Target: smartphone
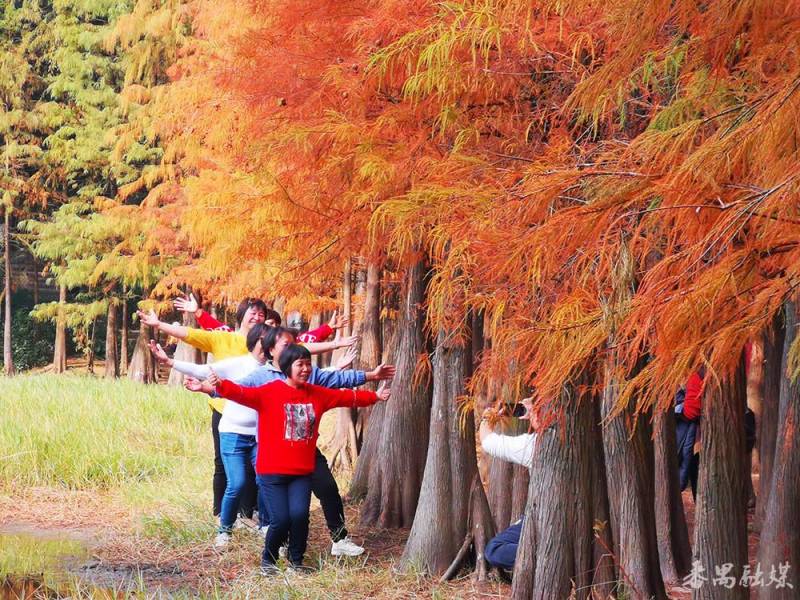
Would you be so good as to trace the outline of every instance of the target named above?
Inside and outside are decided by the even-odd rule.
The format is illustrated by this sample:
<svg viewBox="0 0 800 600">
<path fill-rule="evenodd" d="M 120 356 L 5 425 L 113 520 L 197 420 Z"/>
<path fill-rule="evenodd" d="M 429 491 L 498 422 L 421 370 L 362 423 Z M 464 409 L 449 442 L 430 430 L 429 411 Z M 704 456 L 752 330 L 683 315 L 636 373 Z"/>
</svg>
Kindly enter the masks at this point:
<svg viewBox="0 0 800 600">
<path fill-rule="evenodd" d="M 527 414 L 527 410 L 524 404 L 520 403 L 510 404 L 506 405 L 503 411 L 504 414 L 519 418 L 523 417 Z"/>
</svg>

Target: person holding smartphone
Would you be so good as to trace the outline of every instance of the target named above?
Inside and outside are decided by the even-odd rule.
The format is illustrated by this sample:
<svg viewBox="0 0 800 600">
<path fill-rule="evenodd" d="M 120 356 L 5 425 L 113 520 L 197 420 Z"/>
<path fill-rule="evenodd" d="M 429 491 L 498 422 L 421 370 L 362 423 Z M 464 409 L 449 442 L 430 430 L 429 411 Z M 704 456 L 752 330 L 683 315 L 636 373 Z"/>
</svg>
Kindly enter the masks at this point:
<svg viewBox="0 0 800 600">
<path fill-rule="evenodd" d="M 538 429 L 538 423 L 532 409 L 532 398 L 526 398 L 512 407 L 502 409 L 499 413 L 493 406 L 484 410 L 479 429 L 479 435 L 483 452 L 492 457 L 522 465 L 530 469 L 537 437 L 536 431 L 514 436 L 496 433 L 493 427 L 498 417 L 510 415 L 520 419 L 531 421 L 534 430 Z M 512 571 L 514 567 L 522 526 L 523 519 L 520 518 L 505 530 L 499 533 L 488 542 L 485 551 L 485 558 L 492 566 Z"/>
</svg>

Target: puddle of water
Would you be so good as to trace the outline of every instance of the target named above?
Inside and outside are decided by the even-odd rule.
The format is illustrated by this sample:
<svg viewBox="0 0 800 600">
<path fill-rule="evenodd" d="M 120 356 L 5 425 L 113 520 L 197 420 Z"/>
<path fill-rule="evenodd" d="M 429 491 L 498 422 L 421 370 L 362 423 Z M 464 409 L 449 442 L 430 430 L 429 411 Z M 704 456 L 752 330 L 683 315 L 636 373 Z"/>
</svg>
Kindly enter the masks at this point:
<svg viewBox="0 0 800 600">
<path fill-rule="evenodd" d="M 49 537 L 19 533 L 0 533 L 0 576 L 11 575 L 48 574 L 63 570 L 64 564 L 85 559 L 88 555 L 88 550 L 85 544 L 78 540 L 66 537 Z"/>
<path fill-rule="evenodd" d="M 179 565 L 158 566 L 150 564 L 122 565 L 107 565 L 100 561 L 90 559 L 90 547 L 91 539 L 86 533 L 74 532 L 59 535 L 52 532 L 21 527 L 0 531 L 0 600 L 22 600 L 68 598 L 116 599 L 126 597 L 129 593 L 143 592 L 145 581 L 178 583 L 182 575 Z"/>
<path fill-rule="evenodd" d="M 86 585 L 75 579 L 67 576 L 69 569 L 85 561 L 89 554 L 88 546 L 83 542 L 74 538 L 29 532 L 0 533 L 0 600 L 21 600 L 73 598 L 100 598 L 109 599 L 117 597 L 115 593 L 104 589 Z"/>
</svg>

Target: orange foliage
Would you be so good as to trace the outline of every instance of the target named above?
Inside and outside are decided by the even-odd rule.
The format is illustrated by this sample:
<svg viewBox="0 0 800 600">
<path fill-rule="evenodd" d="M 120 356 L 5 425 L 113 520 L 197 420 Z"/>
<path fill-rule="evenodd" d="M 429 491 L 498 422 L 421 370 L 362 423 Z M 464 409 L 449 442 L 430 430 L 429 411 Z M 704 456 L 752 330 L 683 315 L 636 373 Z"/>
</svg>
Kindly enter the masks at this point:
<svg viewBox="0 0 800 600">
<path fill-rule="evenodd" d="M 175 80 L 155 102 L 160 134 L 171 140 L 186 200 L 176 235 L 185 237 L 188 263 L 172 275 L 229 298 L 248 293 L 312 300 L 308 293 L 330 294 L 338 283 L 342 262 L 351 255 L 400 265 L 422 248 L 432 263 L 428 313 L 431 328 L 454 327 L 467 308 L 485 311 L 492 348 L 473 382 L 482 387 L 490 376 L 512 376 L 534 383 L 542 399 L 553 397 L 567 378 L 599 355 L 613 353 L 624 383 L 622 402 L 634 394 L 641 406 L 667 401 L 691 370 L 704 363 L 719 377 L 731 370 L 745 341 L 762 330 L 800 281 L 800 218 L 797 137 L 800 120 L 800 3 L 793 1 L 549 1 L 462 0 L 457 2 L 295 1 L 242 2 L 197 0 L 190 3 L 196 35 L 173 70 Z M 651 358 L 642 370 L 633 370 L 644 354 Z"/>
</svg>

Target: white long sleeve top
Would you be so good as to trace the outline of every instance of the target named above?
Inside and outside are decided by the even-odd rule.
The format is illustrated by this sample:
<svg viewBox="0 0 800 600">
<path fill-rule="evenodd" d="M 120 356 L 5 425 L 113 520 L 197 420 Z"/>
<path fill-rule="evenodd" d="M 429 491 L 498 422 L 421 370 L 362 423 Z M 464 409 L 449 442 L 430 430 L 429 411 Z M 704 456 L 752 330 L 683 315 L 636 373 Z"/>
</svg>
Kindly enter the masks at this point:
<svg viewBox="0 0 800 600">
<path fill-rule="evenodd" d="M 173 368 L 180 372 L 198 379 L 206 379 L 210 374 L 212 368 L 221 379 L 226 379 L 236 382 L 263 365 L 249 352 L 248 354 L 229 358 L 210 364 L 197 364 L 184 361 L 174 360 Z M 219 425 L 219 433 L 235 433 L 243 435 L 256 435 L 257 427 L 257 411 L 235 402 L 225 402 Z"/>
<path fill-rule="evenodd" d="M 483 451 L 492 457 L 522 465 L 529 468 L 532 463 L 533 453 L 536 442 L 536 433 L 528 433 L 515 436 L 504 435 L 493 432 L 485 436 L 482 442 L 482 447 Z"/>
</svg>

